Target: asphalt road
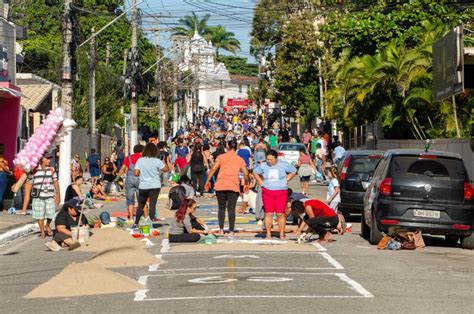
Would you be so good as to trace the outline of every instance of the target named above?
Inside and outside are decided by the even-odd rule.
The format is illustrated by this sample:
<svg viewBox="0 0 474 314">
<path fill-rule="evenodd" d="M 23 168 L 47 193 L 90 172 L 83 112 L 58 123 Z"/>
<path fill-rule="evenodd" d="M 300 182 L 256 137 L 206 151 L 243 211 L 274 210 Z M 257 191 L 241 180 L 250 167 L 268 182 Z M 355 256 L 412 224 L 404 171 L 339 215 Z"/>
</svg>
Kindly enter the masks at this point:
<svg viewBox="0 0 474 314">
<path fill-rule="evenodd" d="M 25 238 L 0 248 L 0 305 L 3 313 L 14 313 L 30 311 L 54 313 L 73 312 L 131 312 L 135 313 L 166 312 L 242 312 L 251 313 L 275 311 L 395 313 L 411 312 L 432 313 L 474 313 L 474 252 L 447 245 L 442 238 L 425 237 L 428 248 L 415 251 L 379 251 L 359 236 L 360 224 L 353 221 L 353 232 L 336 237 L 336 241 L 324 247 L 307 244 L 296 251 L 287 251 L 276 245 L 249 244 L 249 249 L 236 251 L 234 244 L 219 244 L 215 246 L 198 246 L 190 251 L 188 245 L 167 244 L 163 237 L 153 239 L 156 244 L 148 250 L 152 253 L 160 256 L 168 263 L 155 267 L 126 268 L 117 270 L 143 283 L 147 287 L 135 293 L 69 298 L 47 299 L 27 299 L 21 298 L 37 286 L 57 274 L 69 263 L 87 260 L 93 254 L 66 251 L 55 253 L 46 251 L 40 239 L 33 237 Z M 199 216 L 213 218 L 215 209 L 215 199 L 202 201 Z M 258 228 L 251 218 L 241 217 L 242 224 L 247 228 Z M 255 235 L 245 234 L 235 239 L 250 241 L 255 239 Z M 312 188 L 313 194 L 324 194 L 324 187 Z"/>
</svg>

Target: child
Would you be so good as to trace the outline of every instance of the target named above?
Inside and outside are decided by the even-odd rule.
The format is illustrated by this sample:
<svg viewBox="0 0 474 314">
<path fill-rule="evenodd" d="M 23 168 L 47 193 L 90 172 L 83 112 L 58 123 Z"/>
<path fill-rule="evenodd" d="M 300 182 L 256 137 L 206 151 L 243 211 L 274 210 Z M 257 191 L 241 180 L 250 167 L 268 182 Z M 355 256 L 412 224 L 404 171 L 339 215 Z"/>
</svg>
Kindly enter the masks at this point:
<svg viewBox="0 0 474 314">
<path fill-rule="evenodd" d="M 326 202 L 337 214 L 337 209 L 341 201 L 340 192 L 340 186 L 339 182 L 337 178 L 337 171 L 336 167 L 332 166 L 334 167 L 328 167 L 326 170 L 326 174 L 328 178 L 329 182 Z"/>
</svg>

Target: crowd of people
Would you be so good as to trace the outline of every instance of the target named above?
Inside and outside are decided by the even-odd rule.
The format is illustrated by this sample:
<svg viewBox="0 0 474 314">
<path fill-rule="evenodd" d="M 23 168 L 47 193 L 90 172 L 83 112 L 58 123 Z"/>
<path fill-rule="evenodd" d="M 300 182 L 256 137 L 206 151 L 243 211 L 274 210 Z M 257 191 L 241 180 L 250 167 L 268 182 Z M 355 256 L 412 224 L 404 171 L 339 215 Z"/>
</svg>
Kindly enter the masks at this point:
<svg viewBox="0 0 474 314">
<path fill-rule="evenodd" d="M 272 237 L 272 228 L 275 221 L 278 226 L 280 239 L 285 239 L 287 219 L 299 224 L 298 233 L 307 228 L 319 234 L 319 242 L 330 241 L 329 228 L 343 232 L 341 217 L 336 214 L 340 200 L 337 168 L 333 166 L 341 159 L 344 150 L 337 139 L 331 140 L 328 134 L 318 129 L 306 129 L 300 138 L 287 123 L 269 122 L 263 117 L 250 112 L 226 113 L 215 111 L 207 111 L 197 117 L 197 122 L 179 130 L 165 141 L 158 141 L 155 133 L 143 134 L 141 143 L 133 147 L 133 153 L 126 155 L 121 152 L 114 152 L 115 156 L 105 157 L 104 163 L 93 148 L 88 156 L 83 170 L 79 155 L 74 155 L 71 165 L 71 183 L 66 192 L 64 203 L 69 205 L 71 200 L 89 198 L 106 200 L 111 187 L 123 182 L 122 186 L 125 191 L 129 223 L 136 227 L 143 216 L 152 222 L 158 220 L 156 206 L 162 186 L 169 185 L 170 208 L 177 211 L 169 230 L 171 242 L 195 242 L 210 233 L 203 221 L 196 218 L 197 198 L 215 196 L 217 200 L 219 229 L 216 235 L 234 235 L 236 212 L 253 213 L 265 231 L 267 240 Z M 45 154 L 40 164 L 29 176 L 25 186 L 22 210 L 24 213 L 31 197 L 33 218 L 38 221 L 42 237 L 52 235 L 50 224 L 55 214 L 55 208 L 60 202 L 57 175 L 50 161 L 52 156 Z M 305 144 L 295 165 L 281 160 L 277 151 L 279 143 L 299 143 Z M 310 180 L 328 184 L 327 198 L 321 202 L 311 199 L 309 192 Z M 0 206 L 2 199 L 4 174 L 10 172 L 7 161 L 2 157 L 2 145 L 0 145 Z M 293 193 L 287 183 L 299 176 L 301 193 Z M 93 184 L 86 196 L 81 191 L 81 186 L 86 178 Z M 228 219 L 228 227 L 224 228 L 226 215 Z M 243 206 L 237 208 L 239 198 Z M 74 206 L 64 210 L 74 211 Z"/>
</svg>

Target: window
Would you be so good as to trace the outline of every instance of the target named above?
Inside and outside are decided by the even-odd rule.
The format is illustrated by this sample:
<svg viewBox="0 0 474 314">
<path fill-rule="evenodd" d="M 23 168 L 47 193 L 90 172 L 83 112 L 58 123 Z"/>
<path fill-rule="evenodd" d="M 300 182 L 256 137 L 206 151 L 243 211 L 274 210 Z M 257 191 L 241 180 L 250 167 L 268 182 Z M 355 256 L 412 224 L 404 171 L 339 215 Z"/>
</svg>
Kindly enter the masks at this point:
<svg viewBox="0 0 474 314">
<path fill-rule="evenodd" d="M 242 93 L 242 85 L 239 85 L 239 93 Z"/>
<path fill-rule="evenodd" d="M 220 108 L 224 108 L 224 97 L 225 96 L 221 95 L 219 97 Z"/>
</svg>

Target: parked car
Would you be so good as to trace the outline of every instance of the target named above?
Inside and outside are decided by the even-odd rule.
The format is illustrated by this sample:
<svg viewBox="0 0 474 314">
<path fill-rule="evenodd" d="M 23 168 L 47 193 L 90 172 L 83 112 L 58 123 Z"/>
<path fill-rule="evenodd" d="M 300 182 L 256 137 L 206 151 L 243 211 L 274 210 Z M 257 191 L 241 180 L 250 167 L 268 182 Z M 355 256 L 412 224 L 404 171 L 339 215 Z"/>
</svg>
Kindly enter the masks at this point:
<svg viewBox="0 0 474 314">
<path fill-rule="evenodd" d="M 281 160 L 285 161 L 293 165 L 295 165 L 297 162 L 299 158 L 299 152 L 302 147 L 306 150 L 304 144 L 300 143 L 280 143 L 278 147 L 278 159 Z"/>
<path fill-rule="evenodd" d="M 366 150 L 359 151 L 355 150 L 346 151 L 338 165 L 338 169 L 340 185 L 341 200 L 338 209 L 345 214 L 350 214 L 352 213 L 361 214 L 363 207 L 363 199 L 366 190 L 373 176 L 376 167 L 383 155 L 384 151 Z"/>
<path fill-rule="evenodd" d="M 460 155 L 452 153 L 436 151 L 404 150 L 389 150 L 384 155 L 377 167 L 372 180 L 364 196 L 364 205 L 361 228 L 363 236 L 369 238 L 370 243 L 377 244 L 382 237 L 381 231 L 387 232 L 390 226 L 399 226 L 405 229 L 412 230 L 420 229 L 423 233 L 435 235 L 444 235 L 447 241 L 455 243 L 460 239 L 462 247 L 472 249 L 474 248 L 473 224 L 474 220 L 474 189 Z"/>
</svg>

